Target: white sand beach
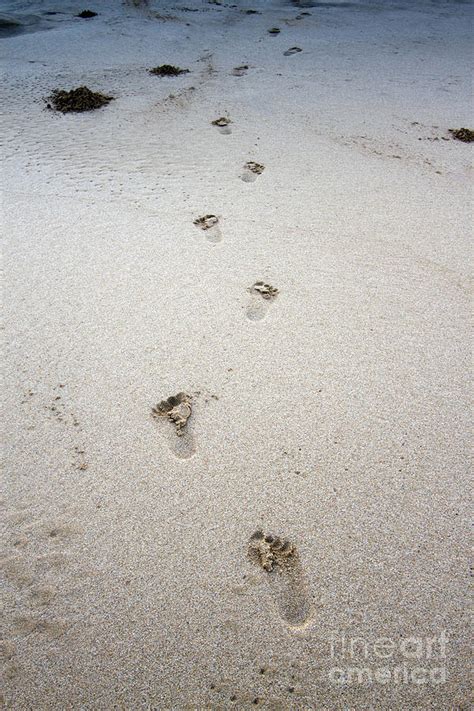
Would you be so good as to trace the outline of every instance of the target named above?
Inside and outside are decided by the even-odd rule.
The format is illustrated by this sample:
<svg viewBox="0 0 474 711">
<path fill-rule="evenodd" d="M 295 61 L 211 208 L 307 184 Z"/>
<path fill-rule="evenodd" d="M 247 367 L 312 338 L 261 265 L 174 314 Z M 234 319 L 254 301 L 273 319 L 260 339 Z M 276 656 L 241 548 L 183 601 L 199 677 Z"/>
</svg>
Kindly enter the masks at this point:
<svg viewBox="0 0 474 711">
<path fill-rule="evenodd" d="M 7 709 L 328 709 L 468 709 L 469 688 L 468 583 L 470 425 L 469 392 L 470 239 L 472 232 L 472 145 L 455 139 L 449 129 L 472 128 L 472 6 L 460 0 L 242 1 L 171 0 L 123 3 L 119 0 L 5 0 L 0 10 L 3 110 L 2 224 L 4 236 L 4 466 L 2 510 L 4 704 Z M 114 98 L 99 110 L 66 114 L 46 107 L 52 91 L 82 86 Z M 175 423 L 151 409 L 178 392 L 187 394 Z M 154 76 L 147 70 L 167 63 L 190 71 L 176 76 Z M 75 16 L 85 8 L 98 13 L 87 20 Z"/>
</svg>

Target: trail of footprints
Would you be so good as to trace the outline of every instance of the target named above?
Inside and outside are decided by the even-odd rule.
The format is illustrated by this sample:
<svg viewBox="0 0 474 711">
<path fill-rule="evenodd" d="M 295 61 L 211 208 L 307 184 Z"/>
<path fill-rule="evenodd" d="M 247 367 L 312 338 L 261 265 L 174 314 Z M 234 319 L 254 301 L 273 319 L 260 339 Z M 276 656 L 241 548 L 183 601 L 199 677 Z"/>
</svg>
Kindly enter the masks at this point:
<svg viewBox="0 0 474 711">
<path fill-rule="evenodd" d="M 263 571 L 268 582 L 269 592 L 274 600 L 281 619 L 291 628 L 298 628 L 307 624 L 311 617 L 311 611 L 304 572 L 296 546 L 276 536 L 258 530 L 250 538 L 247 549 L 248 559 Z M 163 423 L 172 453 L 179 459 L 186 460 L 192 457 L 196 451 L 194 424 L 200 393 L 188 394 L 183 391 L 162 400 L 152 408 L 151 414 L 154 419 Z M 256 281 L 248 288 L 249 298 L 246 310 L 247 319 L 253 323 L 264 319 L 279 293 L 277 288 L 263 281 Z M 223 239 L 218 215 L 209 213 L 195 218 L 194 224 L 210 243 L 218 243 Z M 253 183 L 264 173 L 265 165 L 249 159 L 243 166 L 239 178 L 245 183 Z M 37 605 L 47 605 L 57 592 L 51 586 L 44 585 L 30 591 Z M 213 128 L 226 137 L 232 133 L 232 120 L 227 116 L 221 116 L 211 121 Z M 39 629 L 36 623 L 26 618 L 17 620 L 19 633 L 27 634 L 34 629 Z M 15 560 L 6 563 L 11 575 L 22 585 L 21 571 L 16 570 Z M 231 71 L 231 76 L 242 77 L 247 74 L 250 65 L 239 65 Z M 289 56 L 302 51 L 299 47 L 292 47 L 283 53 Z M 51 411 L 62 417 L 56 399 Z M 271 28 L 268 32 L 272 37 L 280 34 L 280 28 Z M 82 464 L 83 451 L 78 449 L 79 469 L 84 468 Z M 55 631 L 46 623 L 45 631 L 55 637 Z M 54 537 L 57 532 L 51 531 L 49 536 Z"/>
<path fill-rule="evenodd" d="M 82 532 L 79 527 L 70 523 L 70 511 L 54 520 L 39 518 L 31 520 L 31 506 L 29 505 L 3 516 L 5 529 L 4 546 L 0 558 L 0 569 L 4 578 L 4 607 L 11 613 L 5 616 L 4 636 L 1 645 L 6 681 L 13 682 L 22 674 L 22 657 L 19 651 L 23 638 L 33 635 L 41 644 L 58 643 L 74 621 L 71 616 L 70 599 L 74 592 L 74 585 L 68 575 L 68 564 L 72 557 L 71 544 L 75 535 Z M 58 616 L 58 609 L 67 611 L 68 617 Z"/>
<path fill-rule="evenodd" d="M 305 627 L 311 620 L 311 609 L 304 571 L 296 546 L 276 536 L 258 530 L 251 536 L 247 550 L 247 555 L 250 561 L 258 566 L 265 572 L 268 583 L 269 593 L 273 599 L 280 618 L 291 628 L 298 629 Z M 152 408 L 152 418 L 166 422 L 167 436 L 170 448 L 176 457 L 186 460 L 193 456 L 196 451 L 193 411 L 196 397 L 184 392 L 179 392 L 161 401 Z M 247 290 L 250 296 L 245 313 L 249 321 L 258 321 L 264 319 L 279 293 L 278 289 L 270 284 L 260 280 L 255 282 Z M 194 226 L 205 234 L 207 240 L 213 244 L 222 241 L 219 216 L 209 213 L 193 219 Z M 265 169 L 265 165 L 249 160 L 243 167 L 241 181 L 248 183 L 255 182 Z M 231 120 L 227 117 L 221 117 L 210 122 L 223 134 L 229 136 Z M 235 68 L 233 73 L 241 77 L 249 67 L 243 66 Z"/>
</svg>

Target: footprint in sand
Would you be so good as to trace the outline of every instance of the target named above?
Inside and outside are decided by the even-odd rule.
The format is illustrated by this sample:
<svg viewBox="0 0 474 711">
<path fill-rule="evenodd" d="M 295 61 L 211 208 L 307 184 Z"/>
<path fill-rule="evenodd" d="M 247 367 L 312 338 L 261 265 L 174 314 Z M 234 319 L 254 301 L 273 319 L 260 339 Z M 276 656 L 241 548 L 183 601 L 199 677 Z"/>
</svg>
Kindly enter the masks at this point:
<svg viewBox="0 0 474 711">
<path fill-rule="evenodd" d="M 219 225 L 219 218 L 215 215 L 211 214 L 207 214 L 194 220 L 194 225 L 196 226 L 205 232 L 207 240 L 214 243 L 220 242 L 222 239 L 222 234 Z"/>
<path fill-rule="evenodd" d="M 251 298 L 247 308 L 247 317 L 249 320 L 256 321 L 261 320 L 265 317 L 270 305 L 276 298 L 278 294 L 278 289 L 261 281 L 257 281 L 247 290 L 251 293 Z"/>
<path fill-rule="evenodd" d="M 241 176 L 241 179 L 245 182 L 254 182 L 258 176 L 262 174 L 266 166 L 260 164 L 253 161 L 248 161 L 244 166 L 244 171 Z"/>
<path fill-rule="evenodd" d="M 213 126 L 217 127 L 220 133 L 224 135 L 228 135 L 232 133 L 232 128 L 231 130 L 230 124 L 232 123 L 230 119 L 226 117 L 221 117 L 211 122 Z"/>
<path fill-rule="evenodd" d="M 178 458 L 186 459 L 191 457 L 195 451 L 195 445 L 190 422 L 192 414 L 192 408 L 191 403 L 192 397 L 184 392 L 178 394 L 160 402 L 152 409 L 152 416 L 157 419 L 160 418 L 166 418 L 173 427 L 169 427 L 169 440 L 171 449 Z"/>
<path fill-rule="evenodd" d="M 252 563 L 260 567 L 264 571 L 270 586 L 271 593 L 282 618 L 290 627 L 299 628 L 306 626 L 311 618 L 311 607 L 303 569 L 296 547 L 288 541 L 271 534 L 264 534 L 261 530 L 257 530 L 251 537 L 248 546 L 248 556 Z"/>
<path fill-rule="evenodd" d="M 249 68 L 249 65 L 242 65 L 237 67 L 236 67 L 232 69 L 231 75 L 239 77 L 244 76 L 247 72 Z"/>
<path fill-rule="evenodd" d="M 17 635 L 26 636 L 34 632 L 42 635 L 49 640 L 53 640 L 63 635 L 67 630 L 69 625 L 65 620 L 51 619 L 45 619 L 34 614 L 21 614 L 12 618 L 12 632 Z"/>
<path fill-rule="evenodd" d="M 298 53 L 302 51 L 302 49 L 298 47 L 292 47 L 283 53 L 285 57 L 286 56 L 290 56 L 294 54 Z"/>
</svg>

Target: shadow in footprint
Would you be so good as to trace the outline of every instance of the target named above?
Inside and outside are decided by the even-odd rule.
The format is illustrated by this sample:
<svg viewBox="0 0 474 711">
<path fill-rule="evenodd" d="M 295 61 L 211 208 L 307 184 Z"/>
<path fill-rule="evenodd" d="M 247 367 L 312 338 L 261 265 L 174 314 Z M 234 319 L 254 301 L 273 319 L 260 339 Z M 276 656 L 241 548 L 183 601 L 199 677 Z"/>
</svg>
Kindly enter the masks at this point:
<svg viewBox="0 0 474 711">
<path fill-rule="evenodd" d="M 274 599 L 281 617 L 290 627 L 299 628 L 306 626 L 310 620 L 312 611 L 303 569 L 296 547 L 288 541 L 271 534 L 264 534 L 261 530 L 257 530 L 251 537 L 248 546 L 248 556 L 252 563 L 259 566 L 266 574 L 271 594 Z"/>
<path fill-rule="evenodd" d="M 242 181 L 249 183 L 251 182 L 255 182 L 258 176 L 262 174 L 266 166 L 260 164 L 253 161 L 248 161 L 244 166 L 244 171 L 241 176 Z"/>
<path fill-rule="evenodd" d="M 232 128 L 231 130 L 230 124 L 232 123 L 230 119 L 226 117 L 221 117 L 211 122 L 213 126 L 217 127 L 220 133 L 224 135 L 228 135 L 232 133 Z"/>
<path fill-rule="evenodd" d="M 196 449 L 192 429 L 192 407 L 191 405 L 192 397 L 184 392 L 178 394 L 160 402 L 152 409 L 152 416 L 157 419 L 160 418 L 166 418 L 173 426 L 168 428 L 168 435 L 170 447 L 173 453 L 179 458 L 186 459 L 191 457 L 194 453 Z"/>
<path fill-rule="evenodd" d="M 247 319 L 254 321 L 262 320 L 266 315 L 270 305 L 276 298 L 278 294 L 278 289 L 269 284 L 267 284 L 262 281 L 256 281 L 248 290 L 251 296 L 247 309 Z"/>
<path fill-rule="evenodd" d="M 298 47 L 291 47 L 283 53 L 285 57 L 286 56 L 290 56 L 297 53 L 302 52 L 302 49 Z"/>
<path fill-rule="evenodd" d="M 240 66 L 236 67 L 231 71 L 231 75 L 239 77 L 244 76 L 247 72 L 249 68 L 249 65 L 242 65 Z"/>
<path fill-rule="evenodd" d="M 219 218 L 215 215 L 211 214 L 207 214 L 194 220 L 194 225 L 204 231 L 206 236 L 207 240 L 213 243 L 221 242 L 222 238 L 222 234 L 219 225 Z"/>
</svg>

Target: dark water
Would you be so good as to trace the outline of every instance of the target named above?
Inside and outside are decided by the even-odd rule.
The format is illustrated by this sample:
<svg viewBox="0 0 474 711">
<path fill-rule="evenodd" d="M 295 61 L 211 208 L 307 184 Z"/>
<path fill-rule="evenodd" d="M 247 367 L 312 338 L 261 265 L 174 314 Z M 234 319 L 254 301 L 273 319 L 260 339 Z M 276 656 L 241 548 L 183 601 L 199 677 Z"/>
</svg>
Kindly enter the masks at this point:
<svg viewBox="0 0 474 711">
<path fill-rule="evenodd" d="M 11 36 L 22 33 L 24 29 L 21 23 L 17 21 L 11 20 L 0 16 L 0 38 L 5 37 Z"/>
<path fill-rule="evenodd" d="M 265 10 L 265 6 L 272 7 L 284 6 L 302 10 L 311 8 L 316 9 L 345 9 L 350 8 L 354 9 L 361 8 L 382 10 L 397 9 L 411 9 L 432 7 L 434 8 L 473 5 L 473 0 L 339 0 L 270 0 L 266 2 L 259 2 L 255 4 L 261 12 Z M 54 24 L 53 15 L 65 15 L 65 12 L 45 11 L 40 14 L 32 14 L 0 13 L 0 39 L 37 31 L 50 29 Z M 134 6 L 147 5 L 150 0 L 126 0 L 127 4 Z M 249 0 L 234 0 L 234 7 L 241 5 L 247 7 L 251 4 Z M 160 3 L 151 2 L 154 7 Z"/>
<path fill-rule="evenodd" d="M 37 14 L 16 13 L 13 8 L 13 12 L 0 12 L 0 38 L 6 38 L 26 33 L 30 33 L 50 29 L 55 26 L 57 21 L 53 16 L 64 15 L 65 13 L 57 11 L 43 11 Z M 35 3 L 35 11 L 38 7 Z M 10 3 L 9 11 L 12 4 Z"/>
<path fill-rule="evenodd" d="M 357 3 L 351 2 L 327 2 L 315 0 L 292 0 L 292 5 L 299 8 L 331 7 L 341 8 L 357 6 Z"/>
<path fill-rule="evenodd" d="M 38 31 L 39 30 L 47 29 L 51 26 L 46 22 L 42 21 L 41 17 L 37 15 L 10 15 L 0 14 L 0 38 L 5 38 L 25 33 Z"/>
<path fill-rule="evenodd" d="M 417 7 L 424 8 L 432 6 L 433 7 L 464 5 L 474 5 L 473 0 L 414 0 L 411 2 L 405 2 L 398 0 L 367 0 L 334 2 L 322 0 L 289 0 L 283 4 L 299 8 L 336 8 L 359 7 L 366 5 L 372 6 L 376 6 L 380 9 L 399 9 L 404 6 L 407 8 L 416 9 Z"/>
</svg>

